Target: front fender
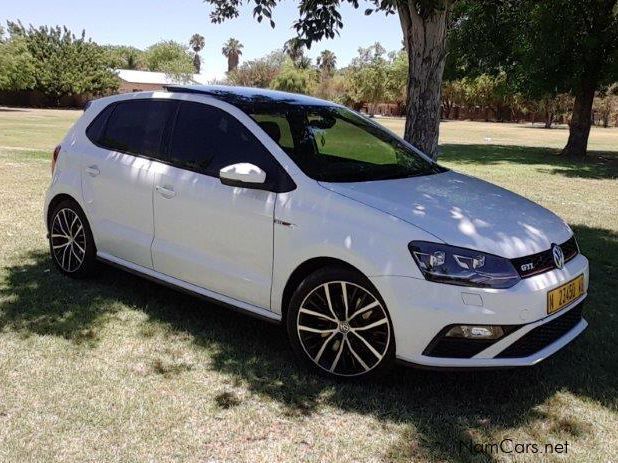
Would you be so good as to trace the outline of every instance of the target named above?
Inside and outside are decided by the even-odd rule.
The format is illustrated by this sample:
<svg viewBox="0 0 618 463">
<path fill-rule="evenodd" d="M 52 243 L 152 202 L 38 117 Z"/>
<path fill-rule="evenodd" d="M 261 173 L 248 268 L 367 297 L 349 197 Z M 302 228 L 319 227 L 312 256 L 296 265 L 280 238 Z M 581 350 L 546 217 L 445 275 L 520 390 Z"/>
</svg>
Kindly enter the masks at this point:
<svg viewBox="0 0 618 463">
<path fill-rule="evenodd" d="M 280 314 L 283 293 L 289 277 L 302 263 L 315 258 L 331 258 L 340 260 L 352 265 L 368 277 L 393 275 L 423 278 L 406 245 L 413 240 L 435 240 L 435 237 L 412 225 L 386 213 L 321 187 L 316 183 L 315 187 L 304 187 L 291 192 L 278 195 L 275 208 L 273 278 L 271 294 L 271 310 Z"/>
</svg>

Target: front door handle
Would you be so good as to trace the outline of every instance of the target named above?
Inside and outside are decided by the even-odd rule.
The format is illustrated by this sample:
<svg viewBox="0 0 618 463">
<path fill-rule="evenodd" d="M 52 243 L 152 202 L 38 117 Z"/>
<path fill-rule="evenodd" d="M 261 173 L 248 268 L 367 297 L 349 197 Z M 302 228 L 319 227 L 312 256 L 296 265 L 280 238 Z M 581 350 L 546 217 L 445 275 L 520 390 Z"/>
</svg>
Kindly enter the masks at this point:
<svg viewBox="0 0 618 463">
<path fill-rule="evenodd" d="M 99 175 L 100 173 L 100 171 L 96 165 L 92 165 L 86 168 L 85 169 L 86 173 L 88 173 L 91 177 L 95 177 Z"/>
<path fill-rule="evenodd" d="M 170 199 L 176 196 L 177 193 L 174 191 L 173 187 L 169 186 L 156 186 L 155 189 L 160 195 L 167 199 Z"/>
</svg>

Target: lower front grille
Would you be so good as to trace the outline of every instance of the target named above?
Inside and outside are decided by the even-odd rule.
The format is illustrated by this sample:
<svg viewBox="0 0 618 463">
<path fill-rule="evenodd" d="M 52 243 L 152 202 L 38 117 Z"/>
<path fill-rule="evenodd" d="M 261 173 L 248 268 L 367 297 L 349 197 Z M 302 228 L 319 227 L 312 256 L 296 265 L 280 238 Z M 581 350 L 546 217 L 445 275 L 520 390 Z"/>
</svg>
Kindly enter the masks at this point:
<svg viewBox="0 0 618 463">
<path fill-rule="evenodd" d="M 424 355 L 433 357 L 450 358 L 470 358 L 492 345 L 497 340 L 481 340 L 477 339 L 449 338 L 443 337 L 431 347 L 425 350 Z"/>
<path fill-rule="evenodd" d="M 562 315 L 549 322 L 535 328 L 523 336 L 497 355 L 496 358 L 520 358 L 527 357 L 541 350 L 559 339 L 572 329 L 581 321 L 583 313 L 583 302 Z"/>
</svg>

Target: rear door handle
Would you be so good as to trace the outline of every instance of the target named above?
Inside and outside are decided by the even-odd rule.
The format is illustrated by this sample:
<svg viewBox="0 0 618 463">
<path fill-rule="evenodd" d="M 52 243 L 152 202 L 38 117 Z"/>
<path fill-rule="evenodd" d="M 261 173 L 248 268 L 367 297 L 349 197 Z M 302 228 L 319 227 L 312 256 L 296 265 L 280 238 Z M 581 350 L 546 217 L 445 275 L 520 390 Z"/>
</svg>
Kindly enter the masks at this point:
<svg viewBox="0 0 618 463">
<path fill-rule="evenodd" d="M 161 186 L 157 185 L 159 186 L 155 186 L 155 190 L 162 196 L 167 199 L 170 199 L 176 196 L 177 193 L 174 191 L 173 187 L 169 186 Z"/>
<path fill-rule="evenodd" d="M 99 175 L 100 173 L 100 171 L 96 165 L 92 165 L 90 166 L 85 168 L 86 173 L 88 173 L 91 177 L 95 177 Z"/>
</svg>

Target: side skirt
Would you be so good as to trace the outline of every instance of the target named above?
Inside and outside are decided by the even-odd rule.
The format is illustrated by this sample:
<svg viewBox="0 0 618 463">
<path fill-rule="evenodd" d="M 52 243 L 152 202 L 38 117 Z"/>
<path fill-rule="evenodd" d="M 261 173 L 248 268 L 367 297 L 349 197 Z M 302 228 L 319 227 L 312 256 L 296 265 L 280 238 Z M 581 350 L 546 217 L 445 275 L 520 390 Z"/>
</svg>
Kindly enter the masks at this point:
<svg viewBox="0 0 618 463">
<path fill-rule="evenodd" d="M 273 323 L 277 324 L 281 322 L 280 315 L 263 308 L 251 305 L 246 303 L 197 286 L 141 266 L 134 264 L 104 253 L 97 253 L 97 259 L 112 266 L 171 288 L 205 300 L 223 307 L 242 313 Z"/>
</svg>

